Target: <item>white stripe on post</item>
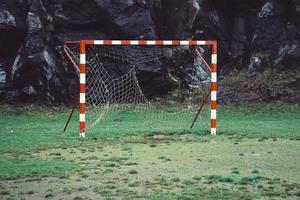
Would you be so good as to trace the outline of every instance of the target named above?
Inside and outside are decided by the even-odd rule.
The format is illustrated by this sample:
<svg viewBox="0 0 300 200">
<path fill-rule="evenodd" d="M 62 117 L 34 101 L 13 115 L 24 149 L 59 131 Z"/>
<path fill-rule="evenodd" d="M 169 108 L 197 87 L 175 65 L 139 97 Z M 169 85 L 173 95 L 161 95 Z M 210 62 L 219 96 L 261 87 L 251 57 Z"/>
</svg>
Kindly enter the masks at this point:
<svg viewBox="0 0 300 200">
<path fill-rule="evenodd" d="M 135 40 L 131 40 L 130 43 L 132 45 L 139 45 L 139 41 Z"/>
<path fill-rule="evenodd" d="M 86 103 L 86 94 L 84 93 L 80 93 L 80 103 Z"/>
<path fill-rule="evenodd" d="M 156 41 L 152 40 L 149 40 L 145 42 L 147 43 L 145 44 L 150 45 L 156 45 Z"/>
<path fill-rule="evenodd" d="M 85 114 L 80 114 L 80 122 L 85 122 Z"/>
<path fill-rule="evenodd" d="M 189 45 L 189 41 L 180 41 L 180 45 Z"/>
<path fill-rule="evenodd" d="M 217 64 L 217 54 L 212 54 L 212 62 L 211 60 L 212 64 Z"/>
<path fill-rule="evenodd" d="M 217 99 L 217 92 L 215 91 L 211 91 L 211 99 L 212 101 L 216 101 Z"/>
<path fill-rule="evenodd" d="M 86 84 L 86 74 L 84 73 L 80 73 L 80 84 Z"/>
<path fill-rule="evenodd" d="M 86 64 L 86 54 L 80 54 L 80 64 Z"/>
<path fill-rule="evenodd" d="M 170 41 L 166 40 L 168 41 L 163 41 L 163 45 L 172 45 L 172 41 Z"/>
<path fill-rule="evenodd" d="M 197 45 L 206 45 L 206 42 L 204 41 L 197 41 Z"/>
<path fill-rule="evenodd" d="M 212 72 L 211 75 L 211 82 L 217 82 L 217 73 L 216 72 Z"/>
<path fill-rule="evenodd" d="M 212 109 L 211 112 L 211 119 L 216 119 L 216 109 Z"/>
<path fill-rule="evenodd" d="M 112 45 L 121 45 L 121 41 L 119 40 L 112 40 Z"/>
<path fill-rule="evenodd" d="M 95 40 L 94 43 L 96 45 L 103 45 L 104 43 L 104 41 L 102 40 Z"/>
</svg>

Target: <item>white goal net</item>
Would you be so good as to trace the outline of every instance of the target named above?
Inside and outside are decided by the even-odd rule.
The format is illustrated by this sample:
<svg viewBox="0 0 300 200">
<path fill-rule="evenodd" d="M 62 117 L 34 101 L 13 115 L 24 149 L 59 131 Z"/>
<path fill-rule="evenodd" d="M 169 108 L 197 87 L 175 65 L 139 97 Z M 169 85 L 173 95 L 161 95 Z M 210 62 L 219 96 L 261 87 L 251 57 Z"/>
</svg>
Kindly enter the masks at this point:
<svg viewBox="0 0 300 200">
<path fill-rule="evenodd" d="M 202 131 L 210 131 L 211 113 L 210 104 L 207 103 L 211 88 L 211 72 L 209 68 L 211 52 L 209 46 L 200 47 L 198 46 L 164 46 L 96 45 L 92 44 L 85 47 L 84 64 L 81 57 L 81 63 L 85 66 L 80 66 L 80 49 L 78 44 L 66 44 L 65 50 L 72 61 L 78 68 L 78 72 L 84 72 L 84 97 L 80 97 L 81 104 L 84 103 L 84 117 L 80 117 L 81 122 L 84 122 L 84 132 L 88 131 L 94 134 L 103 131 L 116 131 L 125 132 L 146 131 L 154 133 Z M 201 111 L 193 129 L 191 127 L 197 113 L 201 106 Z M 83 78 L 79 73 L 79 78 Z"/>
</svg>

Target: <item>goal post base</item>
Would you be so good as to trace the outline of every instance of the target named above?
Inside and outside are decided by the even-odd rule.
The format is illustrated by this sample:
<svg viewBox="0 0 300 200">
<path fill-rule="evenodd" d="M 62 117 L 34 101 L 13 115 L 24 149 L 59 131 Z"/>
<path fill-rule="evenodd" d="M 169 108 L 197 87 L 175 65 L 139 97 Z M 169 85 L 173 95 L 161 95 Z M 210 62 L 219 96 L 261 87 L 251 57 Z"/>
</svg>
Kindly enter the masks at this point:
<svg viewBox="0 0 300 200">
<path fill-rule="evenodd" d="M 216 136 L 217 132 L 216 133 L 216 128 L 211 128 L 211 134 L 212 136 Z"/>
<path fill-rule="evenodd" d="M 80 138 L 85 138 L 85 132 L 81 132 L 83 133 L 80 133 Z"/>
</svg>

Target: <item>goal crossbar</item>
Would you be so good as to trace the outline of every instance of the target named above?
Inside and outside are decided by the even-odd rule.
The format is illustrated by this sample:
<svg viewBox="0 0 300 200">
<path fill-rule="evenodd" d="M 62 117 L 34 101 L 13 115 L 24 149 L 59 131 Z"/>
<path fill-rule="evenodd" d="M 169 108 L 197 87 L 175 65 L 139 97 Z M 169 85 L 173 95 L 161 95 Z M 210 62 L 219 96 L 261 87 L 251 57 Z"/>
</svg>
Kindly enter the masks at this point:
<svg viewBox="0 0 300 200">
<path fill-rule="evenodd" d="M 83 40 L 79 41 L 66 41 L 65 44 L 79 44 L 80 46 L 79 78 L 80 82 L 79 107 L 79 112 L 80 126 L 79 124 L 80 132 L 80 137 L 85 137 L 86 127 L 86 69 L 87 65 L 86 56 L 86 50 L 88 45 L 95 45 L 114 46 L 112 45 L 121 46 L 158 46 L 196 46 L 205 45 L 210 46 L 211 50 L 211 64 L 209 68 L 211 73 L 210 96 L 211 97 L 210 102 L 210 129 L 211 135 L 216 135 L 216 120 L 217 98 L 217 42 L 210 40 L 205 41 L 201 40 Z M 197 50 L 197 54 L 200 58 L 202 60 L 201 56 Z M 195 121 L 197 117 L 196 114 Z M 207 63 L 204 64 L 208 65 Z"/>
</svg>

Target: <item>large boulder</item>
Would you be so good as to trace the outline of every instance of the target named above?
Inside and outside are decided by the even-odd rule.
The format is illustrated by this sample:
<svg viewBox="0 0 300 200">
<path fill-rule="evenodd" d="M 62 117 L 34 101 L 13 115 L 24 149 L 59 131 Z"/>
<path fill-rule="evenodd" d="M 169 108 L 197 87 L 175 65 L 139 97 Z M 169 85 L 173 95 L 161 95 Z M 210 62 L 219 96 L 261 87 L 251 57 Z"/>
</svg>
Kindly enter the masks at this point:
<svg viewBox="0 0 300 200">
<path fill-rule="evenodd" d="M 198 1 L 194 0 L 153 0 L 147 2 L 151 8 L 152 17 L 155 23 L 155 27 L 158 34 L 162 39 L 191 39 L 192 35 L 185 34 L 189 31 L 188 30 L 192 28 L 195 20 L 200 8 Z"/>
<path fill-rule="evenodd" d="M 66 32 L 78 30 L 85 32 L 104 32 L 109 33 L 111 39 L 116 38 L 145 38 L 152 39 L 156 37 L 154 25 L 151 18 L 150 10 L 145 2 L 141 1 L 106 0 L 91 0 L 87 1 L 77 0 L 69 0 L 63 1 L 52 0 L 48 1 L 43 1 L 47 10 L 52 17 L 53 22 L 55 25 L 56 31 L 61 32 Z M 95 35 L 94 39 L 102 39 L 100 35 Z"/>
<path fill-rule="evenodd" d="M 268 52 L 273 50 L 274 45 L 278 44 L 281 40 L 278 40 L 285 31 L 286 26 L 287 22 L 287 18 L 285 16 L 287 13 L 287 8 L 282 1 L 271 0 L 267 0 L 258 11 L 254 16 L 253 23 L 253 28 L 254 30 L 251 43 L 252 43 L 252 48 L 256 50 L 260 50 Z"/>
<path fill-rule="evenodd" d="M 283 2 L 278 0 L 268 0 L 263 3 L 261 7 L 256 14 L 253 20 L 253 35 L 251 41 L 252 59 L 258 56 L 263 57 L 265 61 L 266 65 L 263 67 L 270 67 L 279 69 L 284 70 L 290 69 L 294 69 L 300 66 L 299 60 L 300 32 L 299 26 L 297 26 L 294 21 L 290 14 L 296 15 L 293 11 L 294 7 L 289 7 L 289 4 Z M 251 68 L 251 64 L 250 62 L 249 68 Z"/>
<path fill-rule="evenodd" d="M 56 57 L 51 42 L 51 31 L 49 28 L 49 17 L 41 1 L 37 0 L 28 1 L 28 9 L 26 25 L 27 31 L 24 43 L 23 44 L 14 60 L 11 71 L 13 89 L 11 90 L 16 91 L 20 94 L 20 101 L 26 101 L 27 99 L 45 101 L 59 101 L 63 98 L 60 91 L 61 86 L 59 78 L 61 75 L 61 71 L 56 62 Z M 13 94 L 14 100 L 18 94 L 15 92 L 9 92 Z"/>
<path fill-rule="evenodd" d="M 19 47 L 24 38 L 25 34 L 25 30 L 26 26 L 25 27 L 26 12 L 25 8 L 26 8 L 24 1 L 12 0 L 10 1 L 1 1 L 0 4 L 0 53 L 0 94 L 2 96 L 11 83 L 11 75 L 10 70 Z"/>
</svg>

